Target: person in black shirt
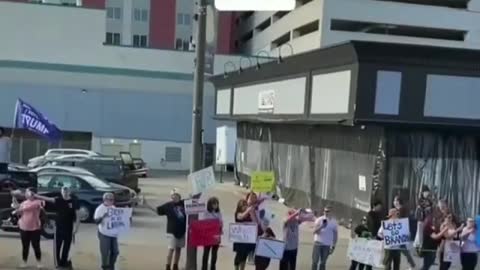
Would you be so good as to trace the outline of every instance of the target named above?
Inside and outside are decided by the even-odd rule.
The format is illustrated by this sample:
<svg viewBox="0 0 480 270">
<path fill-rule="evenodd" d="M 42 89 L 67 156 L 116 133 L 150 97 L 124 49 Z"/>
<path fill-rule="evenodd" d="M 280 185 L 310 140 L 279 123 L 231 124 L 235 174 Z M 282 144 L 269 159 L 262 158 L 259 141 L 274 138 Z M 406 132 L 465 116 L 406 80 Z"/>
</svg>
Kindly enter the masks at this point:
<svg viewBox="0 0 480 270">
<path fill-rule="evenodd" d="M 382 204 L 380 201 L 374 202 L 374 206 L 372 210 L 368 212 L 367 217 L 367 226 L 369 231 L 372 235 L 376 236 L 379 229 L 380 229 L 383 217 L 382 213 L 383 209 Z"/>
<path fill-rule="evenodd" d="M 62 187 L 60 196 L 54 198 L 36 195 L 36 198 L 40 199 L 53 204 L 56 212 L 56 228 L 54 246 L 54 260 L 56 267 L 70 269 L 72 268 L 72 264 L 69 260 L 69 254 L 71 245 L 75 235 L 78 231 L 79 223 L 78 213 L 79 207 L 77 200 L 71 193 L 69 187 Z"/>
<path fill-rule="evenodd" d="M 362 219 L 362 223 L 356 227 L 355 227 L 354 231 L 357 237 L 362 238 L 371 238 L 372 236 L 367 226 L 367 217 L 363 217 Z M 358 265 L 358 270 L 362 270 L 366 267 L 367 270 L 371 270 L 373 266 L 367 265 L 365 265 L 356 261 L 352 260 L 351 263 L 350 270 L 356 270 Z"/>
</svg>

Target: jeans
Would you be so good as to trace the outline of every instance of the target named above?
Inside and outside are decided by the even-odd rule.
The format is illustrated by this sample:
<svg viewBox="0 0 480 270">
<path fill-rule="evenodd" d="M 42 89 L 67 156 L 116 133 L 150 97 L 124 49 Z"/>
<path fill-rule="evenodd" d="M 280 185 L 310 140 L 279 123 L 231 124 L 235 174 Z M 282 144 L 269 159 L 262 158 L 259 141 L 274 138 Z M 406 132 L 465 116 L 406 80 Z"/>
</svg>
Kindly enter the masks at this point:
<svg viewBox="0 0 480 270">
<path fill-rule="evenodd" d="M 330 246 L 322 245 L 318 243 L 315 243 L 314 246 L 312 256 L 312 266 L 311 270 L 326 270 L 326 264 L 328 257 L 330 254 L 331 247 Z"/>
<path fill-rule="evenodd" d="M 461 256 L 462 270 L 474 270 L 477 264 L 478 257 L 477 253 L 462 253 Z"/>
<path fill-rule="evenodd" d="M 212 270 L 216 270 L 217 253 L 219 248 L 219 245 L 214 245 L 216 246 L 205 246 L 202 260 L 202 270 L 208 270 L 208 265 L 210 250 L 211 252 L 211 258 L 210 269 Z"/>
<path fill-rule="evenodd" d="M 416 265 L 414 260 L 412 256 L 406 246 L 402 246 L 401 249 L 401 254 L 405 256 L 407 258 L 408 264 L 411 266 L 409 267 L 415 268 Z"/>
<path fill-rule="evenodd" d="M 280 262 L 280 270 L 296 270 L 296 266 L 297 254 L 298 250 L 296 249 L 294 250 L 285 250 L 282 258 Z"/>
<path fill-rule="evenodd" d="M 423 265 L 421 269 L 422 270 L 429 270 L 431 266 L 435 263 L 436 255 L 436 251 L 425 251 L 423 254 Z"/>
<path fill-rule="evenodd" d="M 351 264 L 351 265 L 349 269 L 352 270 L 356 270 L 358 265 L 358 270 L 364 270 L 364 267 L 367 270 L 372 270 L 372 266 L 359 263 L 360 262 L 354 261 L 352 259 Z"/>
<path fill-rule="evenodd" d="M 401 252 L 400 250 L 385 250 L 385 255 L 384 260 L 385 270 L 391 270 L 393 267 L 393 270 L 400 270 Z"/>
<path fill-rule="evenodd" d="M 40 230 L 32 231 L 26 231 L 20 230 L 20 234 L 22 245 L 22 258 L 24 262 L 27 262 L 29 254 L 30 245 L 31 245 L 34 251 L 37 261 L 41 261 L 41 253 L 40 242 L 41 232 Z"/>
<path fill-rule="evenodd" d="M 114 270 L 116 261 L 119 254 L 118 243 L 117 238 L 115 237 L 111 237 L 104 235 L 99 232 L 98 231 L 98 236 L 100 245 L 100 249 L 102 264 L 102 269 L 105 270 Z"/>
<path fill-rule="evenodd" d="M 73 237 L 73 229 L 69 228 L 64 229 L 59 227 L 58 226 L 55 234 L 54 247 L 54 262 L 57 267 L 67 267 L 69 263 L 69 254 L 72 241 Z"/>
</svg>

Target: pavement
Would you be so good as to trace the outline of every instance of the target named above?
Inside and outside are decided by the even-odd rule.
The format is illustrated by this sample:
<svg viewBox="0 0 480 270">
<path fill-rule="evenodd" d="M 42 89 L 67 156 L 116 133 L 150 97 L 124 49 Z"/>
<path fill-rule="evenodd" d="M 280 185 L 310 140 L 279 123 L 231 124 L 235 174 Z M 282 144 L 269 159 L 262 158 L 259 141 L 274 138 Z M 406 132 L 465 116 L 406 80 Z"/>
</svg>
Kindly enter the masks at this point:
<svg viewBox="0 0 480 270">
<path fill-rule="evenodd" d="M 131 230 L 129 234 L 119 239 L 120 245 L 120 255 L 117 270 L 131 269 L 136 270 L 153 270 L 164 269 L 167 251 L 165 234 L 166 228 L 166 219 L 158 216 L 146 206 L 156 207 L 169 199 L 171 188 L 177 188 L 182 195 L 187 196 L 192 192 L 184 174 L 170 174 L 157 178 L 141 179 L 141 186 L 145 205 L 137 207 L 134 212 L 134 217 Z M 92 224 L 82 224 L 72 251 L 72 260 L 76 270 L 84 270 L 99 269 L 99 261 L 98 242 L 96 234 L 96 226 Z M 234 221 L 233 214 L 235 210 L 237 201 L 248 193 L 245 189 L 234 185 L 232 181 L 227 181 L 220 184 L 203 196 L 209 197 L 213 195 L 219 198 L 225 224 L 229 223 Z M 19 238 L 17 234 L 0 232 L 0 270 L 7 270 L 16 269 L 20 262 L 21 247 Z M 301 224 L 300 243 L 298 258 L 297 269 L 311 269 L 312 237 L 313 223 Z M 327 269 L 332 270 L 348 269 L 350 263 L 346 256 L 350 231 L 341 227 L 339 240 L 336 250 L 328 261 Z M 232 244 L 228 242 L 228 236 L 224 235 L 218 257 L 217 270 L 233 269 L 233 262 L 234 254 L 232 250 Z M 278 238 L 282 237 L 281 221 L 289 208 L 276 202 L 268 202 L 268 207 L 275 215 L 272 227 Z M 43 263 L 46 269 L 53 269 L 52 253 L 53 249 L 52 241 L 42 240 Z M 270 269 L 278 269 L 278 262 L 272 261 Z M 180 266 L 185 266 L 185 252 L 183 252 Z M 200 266 L 202 251 L 199 249 L 197 258 Z M 30 264 L 34 266 L 33 253 L 30 254 Z M 255 269 L 252 265 L 246 269 Z"/>
</svg>

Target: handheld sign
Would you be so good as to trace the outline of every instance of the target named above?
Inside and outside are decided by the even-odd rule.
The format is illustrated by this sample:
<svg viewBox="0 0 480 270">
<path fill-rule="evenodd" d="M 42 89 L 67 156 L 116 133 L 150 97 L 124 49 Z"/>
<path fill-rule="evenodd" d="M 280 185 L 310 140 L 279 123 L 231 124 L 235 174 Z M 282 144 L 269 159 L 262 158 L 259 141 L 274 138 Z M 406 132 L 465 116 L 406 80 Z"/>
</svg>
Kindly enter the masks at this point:
<svg viewBox="0 0 480 270">
<path fill-rule="evenodd" d="M 188 215 L 194 214 L 198 214 L 206 211 L 207 205 L 205 201 L 201 199 L 189 199 L 184 201 L 185 213 Z"/>
<path fill-rule="evenodd" d="M 281 260 L 283 256 L 285 247 L 285 243 L 286 242 L 273 239 L 263 238 L 259 238 L 256 246 L 255 255 L 269 258 L 279 260 Z"/>
<path fill-rule="evenodd" d="M 132 208 L 109 208 L 107 216 L 105 219 L 105 229 L 109 232 L 109 235 L 120 235 L 126 233 L 130 228 L 130 219 L 132 215 Z"/>
<path fill-rule="evenodd" d="M 221 222 L 217 219 L 208 219 L 206 220 L 197 220 L 193 221 L 189 224 L 188 235 L 188 246 L 192 247 L 207 246 L 212 246 L 220 244 L 221 234 Z"/>
<path fill-rule="evenodd" d="M 255 192 L 272 192 L 275 186 L 275 179 L 274 172 L 270 171 L 257 171 L 252 173 L 251 178 L 251 189 Z"/>
<path fill-rule="evenodd" d="M 390 220 L 386 220 L 382 222 L 383 229 L 384 241 L 385 249 L 397 249 L 401 246 L 409 243 L 410 241 L 409 221 L 407 217 L 402 219 Z"/>
<path fill-rule="evenodd" d="M 229 238 L 230 242 L 239 243 L 256 243 L 257 239 L 257 231 L 258 229 L 257 224 L 249 223 L 243 223 L 245 224 L 239 223 L 231 223 L 229 226 Z"/>
<path fill-rule="evenodd" d="M 461 263 L 461 252 L 460 241 L 456 241 L 448 240 L 446 241 L 445 242 L 445 249 L 444 256 L 443 260 L 446 262 L 451 262 L 452 266 L 460 265 Z"/>
<path fill-rule="evenodd" d="M 214 186 L 216 182 L 214 173 L 213 168 L 211 165 L 210 167 L 197 171 L 188 175 L 188 179 L 191 183 L 193 188 L 193 193 L 196 194 L 202 193 L 206 191 Z"/>
<path fill-rule="evenodd" d="M 362 238 L 351 239 L 348 247 L 347 256 L 350 260 L 353 260 L 363 264 L 372 266 L 376 268 L 382 268 L 384 267 L 383 263 L 384 255 L 383 245 L 382 241 L 374 240 L 370 240 Z"/>
</svg>

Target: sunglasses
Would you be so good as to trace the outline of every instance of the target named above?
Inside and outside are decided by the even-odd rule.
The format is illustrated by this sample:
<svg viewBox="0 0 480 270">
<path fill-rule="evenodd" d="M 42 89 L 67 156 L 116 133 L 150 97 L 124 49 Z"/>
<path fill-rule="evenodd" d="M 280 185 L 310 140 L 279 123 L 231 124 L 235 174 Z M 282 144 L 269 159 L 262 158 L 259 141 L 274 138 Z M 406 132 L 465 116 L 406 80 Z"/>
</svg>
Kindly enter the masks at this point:
<svg viewBox="0 0 480 270">
<path fill-rule="evenodd" d="M 331 211 L 329 210 L 324 210 L 325 213 L 329 213 Z"/>
</svg>

